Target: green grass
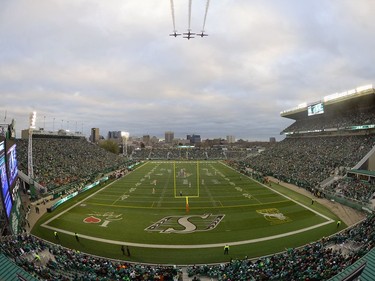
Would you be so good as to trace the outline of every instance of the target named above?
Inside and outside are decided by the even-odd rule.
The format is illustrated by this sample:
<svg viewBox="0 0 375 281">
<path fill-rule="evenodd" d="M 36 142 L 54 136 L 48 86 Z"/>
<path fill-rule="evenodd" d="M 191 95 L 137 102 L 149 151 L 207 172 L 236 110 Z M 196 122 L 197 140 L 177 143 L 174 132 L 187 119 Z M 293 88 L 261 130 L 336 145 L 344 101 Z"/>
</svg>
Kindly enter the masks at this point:
<svg viewBox="0 0 375 281">
<path fill-rule="evenodd" d="M 282 251 L 286 248 L 300 246 L 337 232 L 335 221 L 339 219 L 327 209 L 318 203 L 311 205 L 311 199 L 276 184 L 271 184 L 273 190 L 240 174 L 219 162 L 171 162 L 147 162 L 125 177 L 104 187 L 99 187 L 75 198 L 61 206 L 52 213 L 44 215 L 32 233 L 48 240 L 60 243 L 67 247 L 102 256 L 139 262 L 173 264 L 209 263 L 226 261 L 230 258 L 256 257 Z M 122 256 L 121 245 L 130 245 L 131 257 Z M 223 255 L 223 247 L 226 242 L 231 245 L 229 257 Z M 59 241 L 54 240 L 53 230 L 59 231 Z M 78 243 L 73 235 L 76 231 L 81 238 Z M 84 222 L 89 217 L 95 221 L 90 223 Z M 309 230 L 293 234 L 289 233 L 305 229 Z M 189 212 L 185 209 L 188 196 Z M 255 243 L 254 239 L 261 240 Z M 341 229 L 346 226 L 342 224 Z"/>
</svg>

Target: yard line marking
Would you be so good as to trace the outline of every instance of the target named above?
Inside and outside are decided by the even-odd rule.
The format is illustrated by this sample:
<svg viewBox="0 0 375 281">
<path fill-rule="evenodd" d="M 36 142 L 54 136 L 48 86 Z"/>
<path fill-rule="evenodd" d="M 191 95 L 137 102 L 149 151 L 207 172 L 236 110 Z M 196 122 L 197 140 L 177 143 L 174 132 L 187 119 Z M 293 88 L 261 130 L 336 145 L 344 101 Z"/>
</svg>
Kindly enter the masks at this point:
<svg viewBox="0 0 375 281">
<path fill-rule="evenodd" d="M 122 241 L 105 239 L 86 235 L 80 234 L 80 238 L 111 244 L 119 245 L 123 245 L 125 244 L 131 246 L 145 248 L 151 248 L 166 249 L 164 248 L 173 249 L 196 249 L 222 247 L 223 243 L 206 244 L 176 245 L 149 244 L 137 243 Z M 276 235 L 247 240 L 231 242 L 226 243 L 230 246 L 234 246 L 248 244 L 256 243 L 271 240 L 281 238 L 305 232 L 325 225 L 331 223 L 329 220 L 320 224 L 297 230 L 289 232 Z M 73 232 L 45 225 L 45 229 L 46 228 L 73 236 L 76 234 Z"/>
<path fill-rule="evenodd" d="M 266 205 L 271 204 L 282 203 L 289 202 L 289 200 L 277 201 L 270 202 L 268 203 L 239 205 L 232 205 L 224 206 L 221 202 L 219 199 L 221 206 L 212 207 L 214 206 L 194 207 L 190 207 L 190 209 L 198 210 L 203 209 L 203 210 L 208 209 L 219 209 L 234 208 L 238 208 L 249 207 Z M 142 206 L 121 205 L 112 205 L 100 203 L 89 203 L 87 204 L 93 205 L 104 206 L 108 207 L 121 208 L 144 209 L 149 209 L 152 207 Z M 175 206 L 177 207 L 166 206 L 168 207 L 156 207 L 159 209 L 175 209 L 179 210 L 181 209 L 185 209 L 185 207 L 181 207 Z M 163 201 L 166 203 L 173 203 L 176 201 Z"/>
<path fill-rule="evenodd" d="M 168 188 L 168 184 L 170 180 L 171 175 L 172 174 L 168 173 L 168 176 L 166 181 L 164 185 L 161 193 L 159 197 L 159 199 L 157 203 L 157 207 L 160 207 L 163 200 L 165 196 L 163 195 L 167 192 Z"/>
<path fill-rule="evenodd" d="M 314 210 L 307 206 L 291 198 L 286 195 L 282 194 L 281 192 L 277 191 L 258 181 L 247 176 L 247 177 L 263 186 L 272 191 L 293 202 L 310 211 L 320 216 L 325 219 L 329 222 L 335 222 L 332 219 L 320 213 L 315 210 Z M 228 166 L 221 162 L 219 162 L 223 165 L 229 168 L 234 170 L 233 168 Z"/>
<path fill-rule="evenodd" d="M 123 198 L 124 195 L 129 195 L 125 193 L 127 192 L 123 193 L 122 196 L 119 196 L 112 204 L 112 205 L 116 205 L 114 204 L 121 199 L 122 198 Z"/>
<path fill-rule="evenodd" d="M 86 197 L 81 200 L 77 203 L 68 208 L 50 219 L 45 222 L 40 226 L 45 227 L 47 227 L 47 223 L 48 224 L 52 221 L 69 211 L 79 205 L 83 202 L 89 199 L 98 193 L 104 190 L 108 187 L 110 186 L 119 180 L 120 179 L 118 179 L 114 181 L 106 186 L 105 186 L 101 189 Z"/>
</svg>

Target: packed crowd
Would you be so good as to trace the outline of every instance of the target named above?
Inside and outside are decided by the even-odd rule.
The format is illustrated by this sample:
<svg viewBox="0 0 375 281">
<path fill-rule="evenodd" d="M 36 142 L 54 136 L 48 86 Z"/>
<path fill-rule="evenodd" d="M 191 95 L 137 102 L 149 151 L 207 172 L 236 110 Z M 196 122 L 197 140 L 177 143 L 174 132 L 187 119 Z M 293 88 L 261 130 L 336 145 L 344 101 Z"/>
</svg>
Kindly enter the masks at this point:
<svg viewBox="0 0 375 281">
<path fill-rule="evenodd" d="M 185 149 L 177 148 L 152 148 L 146 148 L 139 150 L 134 150 L 132 154 L 132 158 L 142 160 L 148 159 L 153 160 L 177 160 L 181 159 L 186 160 L 213 160 L 236 159 L 243 159 L 247 157 L 248 152 L 245 150 L 233 150 L 211 149 L 207 149 L 189 148 L 191 149 L 183 148 Z"/>
<path fill-rule="evenodd" d="M 375 108 L 371 108 L 367 110 L 362 112 L 354 111 L 356 112 L 345 112 L 342 114 L 336 113 L 328 118 L 326 115 L 319 115 L 298 120 L 285 129 L 284 128 L 283 132 L 297 132 L 318 130 L 331 129 L 341 129 L 346 128 L 352 126 L 371 125 L 375 124 Z"/>
<path fill-rule="evenodd" d="M 307 189 L 311 191 L 318 186 L 322 181 L 338 172 L 344 175 L 347 170 L 352 168 L 356 164 L 366 155 L 375 144 L 375 135 L 370 136 L 347 136 L 325 137 L 295 138 L 287 138 L 271 148 L 241 163 L 244 167 L 248 167 L 265 175 L 273 176 L 283 181 L 288 182 Z"/>
<path fill-rule="evenodd" d="M 12 260 L 18 265 L 41 280 L 59 280 L 66 281 L 70 280 L 83 281 L 105 281 L 109 280 L 118 281 L 153 280 L 175 281 L 182 280 L 181 269 L 175 266 L 153 266 L 137 264 L 133 264 L 101 258 L 82 253 L 49 243 L 28 234 L 23 235 L 2 237 L 0 252 L 4 254 Z M 50 258 L 44 265 L 40 258 L 40 253 L 48 251 Z"/>
<path fill-rule="evenodd" d="M 375 183 L 370 182 L 357 179 L 354 179 L 349 177 L 345 177 L 338 180 L 327 186 L 322 189 L 323 192 L 328 192 L 336 195 L 343 196 L 351 200 L 359 201 L 367 204 L 370 200 L 375 198 Z"/>
<path fill-rule="evenodd" d="M 375 223 L 375 215 L 371 215 L 365 220 L 359 224 L 338 234 L 304 246 L 300 248 L 290 249 L 282 253 L 253 260 L 248 259 L 234 260 L 226 264 L 214 265 L 190 266 L 188 272 L 190 276 L 200 275 L 215 278 L 220 281 L 244 280 L 249 281 L 254 280 L 286 280 L 291 281 L 296 280 L 308 280 L 312 281 L 321 280 L 326 280 L 334 276 L 356 261 L 369 251 L 375 246 L 375 233 L 373 230 Z M 357 245 L 356 250 L 348 251 L 343 251 L 346 245 Z"/>
<path fill-rule="evenodd" d="M 222 281 L 239 280 L 327 280 L 358 260 L 375 246 L 375 233 L 373 229 L 375 222 L 375 215 L 371 214 L 364 221 L 331 237 L 322 239 L 299 248 L 291 248 L 281 253 L 252 260 L 248 259 L 238 259 L 218 265 L 209 265 L 191 266 L 187 268 L 189 276 L 204 276 Z M 36 277 L 45 280 L 79 280 L 86 281 L 97 280 L 101 281 L 114 280 L 175 280 L 182 280 L 181 268 L 174 266 L 155 266 L 136 264 L 100 258 L 52 244 L 27 234 L 22 235 L 2 237 L 0 252 L 4 254 L 18 265 Z M 39 253 L 48 251 L 50 258 L 44 265 L 41 261 Z M 355 245 L 355 250 L 346 251 L 351 245 Z"/>
<path fill-rule="evenodd" d="M 90 143 L 84 139 L 65 139 L 43 138 L 41 139 L 33 139 L 33 160 L 34 180 L 46 188 L 50 191 L 62 186 L 76 185 L 81 186 L 87 183 L 91 183 L 101 175 L 126 167 L 126 160 L 119 156 L 108 152 L 96 145 Z M 27 174 L 27 160 L 28 140 L 22 139 L 17 139 L 17 146 L 18 168 Z"/>
</svg>

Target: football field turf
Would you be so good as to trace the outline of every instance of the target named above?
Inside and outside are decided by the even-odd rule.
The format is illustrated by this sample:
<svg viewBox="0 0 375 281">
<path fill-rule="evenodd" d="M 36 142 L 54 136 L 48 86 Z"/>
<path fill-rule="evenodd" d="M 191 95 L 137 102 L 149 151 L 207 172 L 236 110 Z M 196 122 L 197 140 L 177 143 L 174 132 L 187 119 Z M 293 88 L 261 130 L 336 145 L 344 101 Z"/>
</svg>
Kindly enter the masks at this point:
<svg viewBox="0 0 375 281">
<path fill-rule="evenodd" d="M 337 231 L 335 222 L 337 218 L 319 204 L 310 205 L 311 200 L 274 184 L 270 187 L 259 183 L 237 172 L 221 162 L 207 161 L 202 162 L 190 161 L 154 161 L 144 163 L 126 176 L 92 192 L 75 199 L 42 218 L 40 225 L 32 230 L 36 235 L 74 249 L 103 256 L 140 262 L 172 264 L 189 264 L 227 261 L 230 257 L 237 258 L 261 256 L 304 244 L 329 235 Z M 122 245 L 128 245 L 132 254 L 129 258 L 120 251 Z M 230 255 L 224 257 L 223 248 L 225 244 L 230 244 Z M 53 231 L 59 232 L 59 241 L 54 240 Z M 79 233 L 79 242 L 74 237 L 74 233 Z"/>
</svg>

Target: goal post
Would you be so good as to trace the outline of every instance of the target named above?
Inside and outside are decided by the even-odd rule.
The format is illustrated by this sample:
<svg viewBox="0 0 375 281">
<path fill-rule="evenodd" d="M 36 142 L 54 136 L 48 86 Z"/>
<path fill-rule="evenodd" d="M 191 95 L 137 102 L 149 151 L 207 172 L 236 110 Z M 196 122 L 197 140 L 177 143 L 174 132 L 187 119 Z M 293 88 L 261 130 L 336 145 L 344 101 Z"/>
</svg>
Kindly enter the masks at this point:
<svg viewBox="0 0 375 281">
<path fill-rule="evenodd" d="M 199 165 L 199 161 L 192 162 L 180 161 L 174 161 L 173 163 L 174 197 L 177 198 L 184 198 L 187 196 L 191 198 L 199 197 L 200 191 L 200 178 Z"/>
</svg>

